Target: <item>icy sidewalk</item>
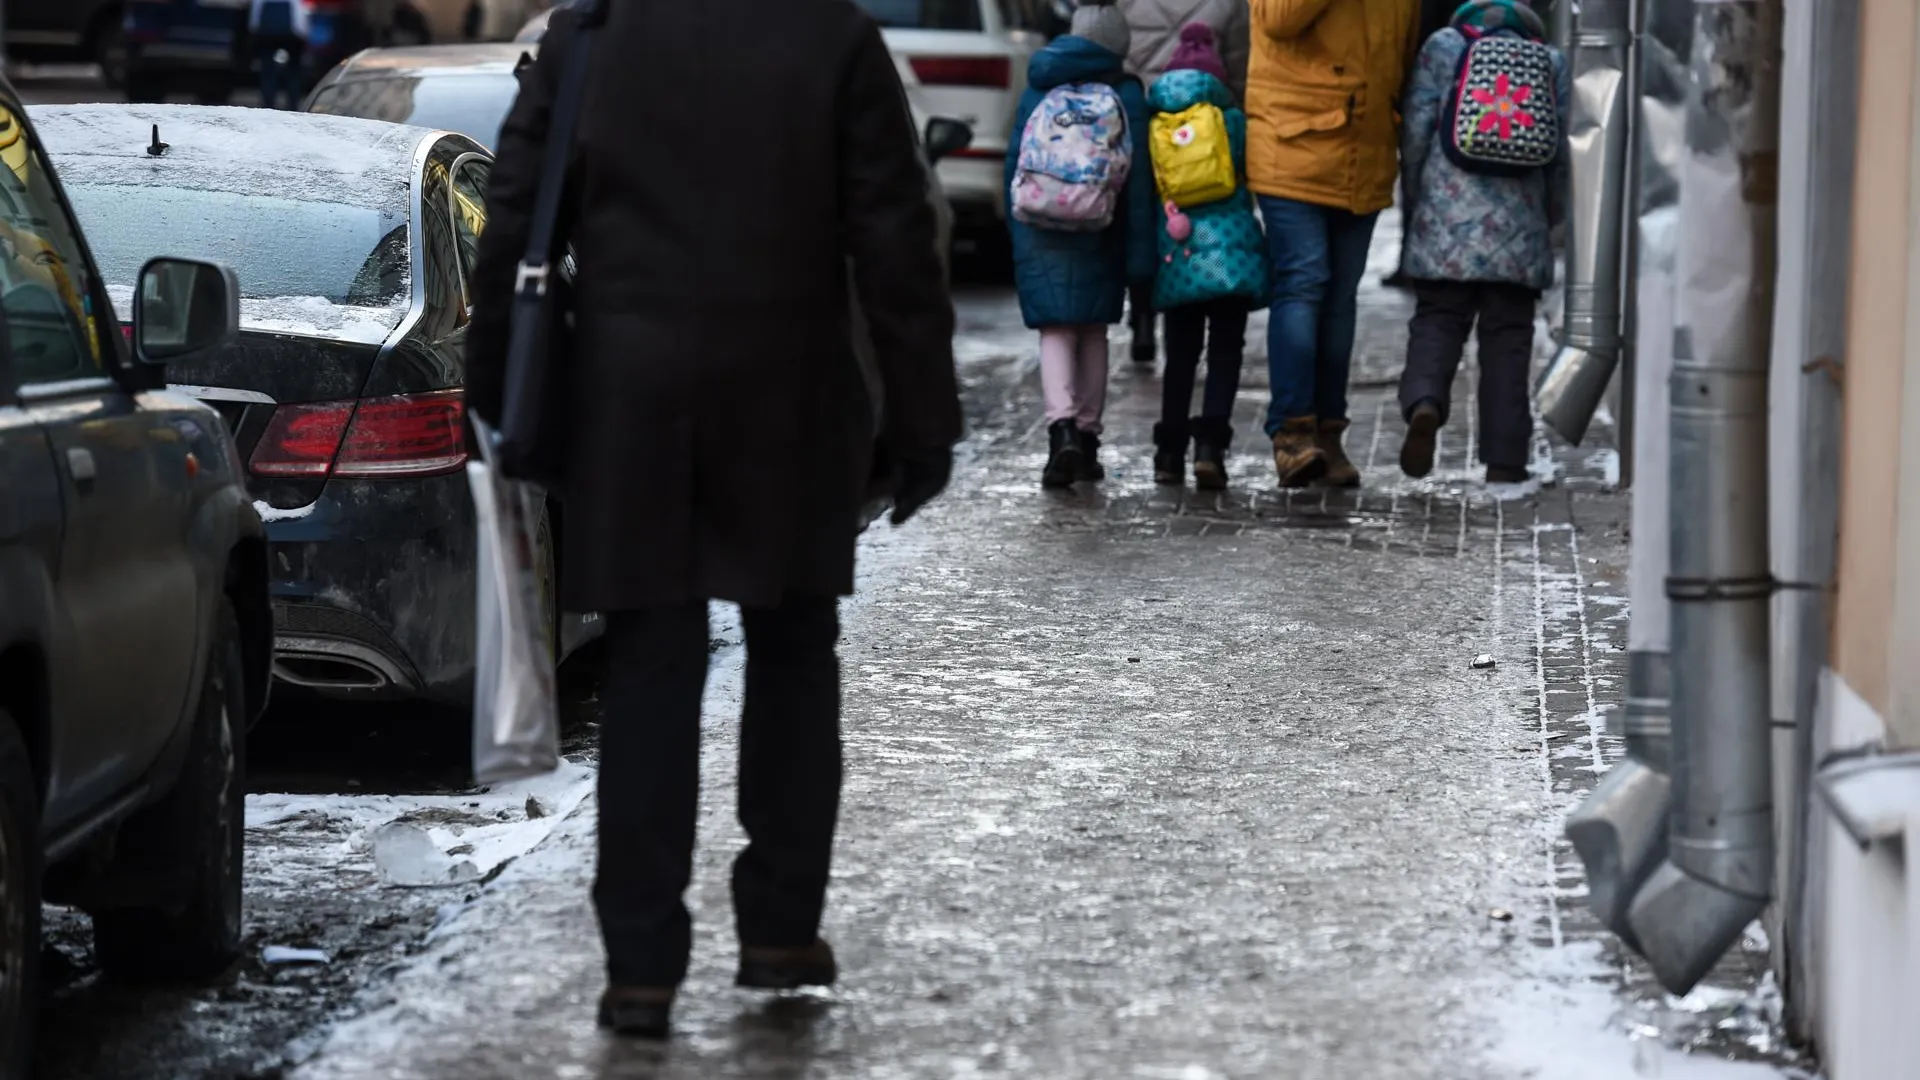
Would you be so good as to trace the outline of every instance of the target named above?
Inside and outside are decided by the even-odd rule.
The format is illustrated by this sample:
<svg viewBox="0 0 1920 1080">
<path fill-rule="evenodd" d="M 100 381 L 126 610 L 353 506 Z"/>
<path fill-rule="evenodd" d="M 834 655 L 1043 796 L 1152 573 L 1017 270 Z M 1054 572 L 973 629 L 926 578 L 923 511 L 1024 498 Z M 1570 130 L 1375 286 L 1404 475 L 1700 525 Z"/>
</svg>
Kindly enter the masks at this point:
<svg viewBox="0 0 1920 1080">
<path fill-rule="evenodd" d="M 725 866 L 742 841 L 731 814 L 738 648 L 723 651 L 708 710 L 695 963 L 665 1049 L 619 1044 L 591 1027 L 602 962 L 590 905 L 592 801 L 504 873 L 296 1074 L 302 1078 L 753 1077 L 1340 1078 L 1450 1080 L 1768 1077 L 1773 1069 L 1682 1056 L 1665 1048 L 1744 1017 L 1744 986 L 1681 1004 L 1632 996 L 1633 977 L 1583 916 L 1577 863 L 1559 836 L 1560 819 L 1618 752 L 1598 721 L 1624 676 L 1625 498 L 1610 489 L 1605 449 L 1539 456 L 1558 478 L 1544 489 L 1488 493 L 1475 479 L 1470 370 L 1434 478 L 1411 484 L 1392 468 L 1401 425 L 1390 402 L 1407 302 L 1368 283 L 1350 443 L 1369 480 L 1360 493 L 1278 492 L 1255 433 L 1263 396 L 1257 320 L 1232 491 L 1215 497 L 1154 487 L 1148 466 L 1158 381 L 1126 370 L 1115 374 L 1106 486 L 1062 496 L 1042 495 L 1031 345 L 1007 296 L 971 296 L 961 310 L 972 435 L 953 495 L 908 530 L 877 529 L 864 551 L 862 596 L 845 611 L 848 778 L 828 930 L 843 958 L 844 984 L 830 994 L 771 999 L 734 990 Z"/>
</svg>

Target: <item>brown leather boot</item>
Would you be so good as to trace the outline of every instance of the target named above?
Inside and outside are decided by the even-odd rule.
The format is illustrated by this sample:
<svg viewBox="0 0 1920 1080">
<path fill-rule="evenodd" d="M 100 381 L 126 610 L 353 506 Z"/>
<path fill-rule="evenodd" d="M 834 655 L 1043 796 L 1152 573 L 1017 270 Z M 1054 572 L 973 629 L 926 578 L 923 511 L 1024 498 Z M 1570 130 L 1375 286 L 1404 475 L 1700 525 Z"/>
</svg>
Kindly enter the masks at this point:
<svg viewBox="0 0 1920 1080">
<path fill-rule="evenodd" d="M 806 986 L 830 986 L 837 980 L 837 963 L 831 946 L 823 939 L 816 938 L 810 945 L 795 947 L 766 947 L 742 946 L 735 984 L 741 987 L 770 990 L 791 990 Z"/>
<path fill-rule="evenodd" d="M 666 1039 L 669 1034 L 671 1007 L 675 997 L 675 989 L 671 987 L 609 985 L 603 993 L 599 1006 L 597 1020 L 599 1026 L 623 1036 L 652 1039 Z"/>
<path fill-rule="evenodd" d="M 1343 436 L 1349 425 L 1347 419 L 1320 420 L 1316 438 L 1316 444 L 1327 460 L 1326 470 L 1319 483 L 1325 486 L 1343 488 L 1352 488 L 1360 486 L 1362 479 L 1360 472 L 1344 451 Z"/>
<path fill-rule="evenodd" d="M 1281 486 L 1292 488 L 1304 487 L 1325 475 L 1328 467 L 1328 461 L 1325 453 L 1318 444 L 1318 423 L 1314 416 L 1287 420 L 1280 431 L 1272 437 L 1274 462 Z"/>
</svg>

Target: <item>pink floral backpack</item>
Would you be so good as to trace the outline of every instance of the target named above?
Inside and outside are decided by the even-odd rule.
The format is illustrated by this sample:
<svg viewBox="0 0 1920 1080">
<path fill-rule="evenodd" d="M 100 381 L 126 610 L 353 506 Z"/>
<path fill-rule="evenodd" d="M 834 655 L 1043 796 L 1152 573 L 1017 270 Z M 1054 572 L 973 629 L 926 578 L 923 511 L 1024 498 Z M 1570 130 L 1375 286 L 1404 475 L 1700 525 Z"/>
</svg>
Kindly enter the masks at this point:
<svg viewBox="0 0 1920 1080">
<path fill-rule="evenodd" d="M 1446 153 L 1459 167 L 1470 172 L 1501 176 L 1521 176 L 1554 163 L 1561 144 L 1552 49 L 1546 44 L 1510 30 L 1487 31 L 1472 27 L 1455 27 L 1467 40 L 1452 99 L 1443 113 L 1442 142 Z"/>
</svg>

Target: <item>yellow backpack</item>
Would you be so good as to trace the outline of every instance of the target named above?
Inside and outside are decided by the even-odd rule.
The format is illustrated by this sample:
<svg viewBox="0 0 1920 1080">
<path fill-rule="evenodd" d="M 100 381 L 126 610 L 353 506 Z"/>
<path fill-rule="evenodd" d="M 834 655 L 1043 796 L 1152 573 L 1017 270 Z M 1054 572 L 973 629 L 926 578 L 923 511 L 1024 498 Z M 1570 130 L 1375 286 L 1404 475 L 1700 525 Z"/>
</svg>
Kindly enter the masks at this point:
<svg viewBox="0 0 1920 1080">
<path fill-rule="evenodd" d="M 1152 118 L 1150 132 L 1151 158 L 1160 198 L 1182 208 L 1207 204 L 1233 196 L 1237 183 L 1224 113 L 1219 107 L 1205 102 L 1176 113 L 1157 113 Z"/>
</svg>

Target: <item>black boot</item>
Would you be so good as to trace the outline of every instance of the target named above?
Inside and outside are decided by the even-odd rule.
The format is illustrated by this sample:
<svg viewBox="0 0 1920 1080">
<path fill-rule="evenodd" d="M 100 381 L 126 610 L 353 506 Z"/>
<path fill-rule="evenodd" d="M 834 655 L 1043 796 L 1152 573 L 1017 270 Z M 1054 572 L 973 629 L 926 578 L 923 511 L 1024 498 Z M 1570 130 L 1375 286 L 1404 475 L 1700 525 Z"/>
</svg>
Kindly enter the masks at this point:
<svg viewBox="0 0 1920 1080">
<path fill-rule="evenodd" d="M 1043 472 L 1042 483 L 1045 488 L 1066 488 L 1075 483 L 1081 472 L 1083 452 L 1075 423 L 1071 420 L 1058 420 L 1049 425 L 1049 458 Z"/>
<path fill-rule="evenodd" d="M 1106 470 L 1098 459 L 1098 452 L 1102 444 L 1099 436 L 1082 430 L 1079 434 L 1082 456 L 1077 478 L 1082 481 L 1093 482 L 1104 480 L 1106 476 Z"/>
<path fill-rule="evenodd" d="M 1154 425 L 1153 440 L 1156 449 L 1153 461 L 1155 483 L 1169 485 L 1184 485 L 1186 477 L 1185 452 L 1188 432 L 1185 425 L 1170 425 L 1162 423 Z"/>
<path fill-rule="evenodd" d="M 676 992 L 670 987 L 610 986 L 604 992 L 598 1008 L 597 1021 L 599 1026 L 623 1036 L 659 1040 L 667 1039 L 670 1031 L 670 1014 Z"/>
<path fill-rule="evenodd" d="M 1149 366 L 1154 364 L 1157 356 L 1156 325 L 1155 313 L 1150 309 L 1142 308 L 1131 313 L 1130 324 L 1132 333 L 1131 358 L 1137 364 Z"/>
<path fill-rule="evenodd" d="M 1225 461 L 1233 436 L 1230 424 L 1223 420 L 1203 417 L 1192 421 L 1194 444 L 1194 470 L 1196 485 L 1199 489 L 1212 491 L 1225 490 L 1228 482 Z"/>
</svg>

